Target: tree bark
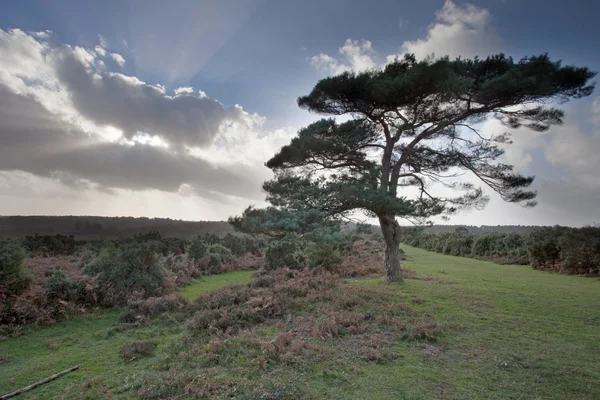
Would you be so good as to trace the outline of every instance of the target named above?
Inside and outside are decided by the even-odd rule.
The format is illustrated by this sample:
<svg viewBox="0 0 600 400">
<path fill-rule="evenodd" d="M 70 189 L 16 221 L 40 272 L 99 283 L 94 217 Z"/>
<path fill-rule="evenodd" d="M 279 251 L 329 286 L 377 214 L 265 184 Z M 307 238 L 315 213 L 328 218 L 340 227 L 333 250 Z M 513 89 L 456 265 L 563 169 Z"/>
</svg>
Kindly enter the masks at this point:
<svg viewBox="0 0 600 400">
<path fill-rule="evenodd" d="M 401 255 L 399 247 L 400 243 L 400 227 L 393 215 L 380 215 L 379 218 L 381 230 L 386 244 L 384 265 L 386 273 L 386 281 L 389 283 L 397 281 L 403 281 L 400 263 Z"/>
</svg>

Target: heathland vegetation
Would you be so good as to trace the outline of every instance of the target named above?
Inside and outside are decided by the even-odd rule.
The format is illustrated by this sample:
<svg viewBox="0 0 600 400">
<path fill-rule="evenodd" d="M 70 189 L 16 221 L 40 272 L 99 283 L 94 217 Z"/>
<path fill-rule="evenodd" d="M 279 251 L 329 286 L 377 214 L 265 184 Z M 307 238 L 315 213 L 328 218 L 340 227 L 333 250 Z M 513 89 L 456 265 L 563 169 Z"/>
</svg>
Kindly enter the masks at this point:
<svg viewBox="0 0 600 400">
<path fill-rule="evenodd" d="M 404 284 L 384 284 L 382 271 L 383 242 L 361 239 L 340 250 L 343 261 L 334 267 L 292 269 L 287 267 L 207 274 L 207 258 L 195 269 L 188 257 L 186 263 L 196 273 L 181 290 L 166 279 L 158 292 L 153 285 L 136 287 L 128 300 L 118 297 L 117 285 L 108 285 L 115 307 L 94 307 L 72 313 L 66 307 L 63 313 L 28 324 L 3 325 L 0 346 L 0 391 L 6 393 L 78 364 L 79 370 L 25 394 L 24 398 L 238 398 L 242 399 L 391 398 L 421 399 L 466 398 L 515 399 L 521 398 L 586 399 L 598 397 L 598 340 L 598 280 L 537 271 L 525 266 L 503 265 L 465 258 L 447 256 L 405 246 Z M 29 285 L 42 283 L 36 279 L 47 279 L 40 289 L 78 305 L 76 297 L 68 297 L 74 282 L 86 278 L 83 270 L 81 278 L 31 273 Z M 119 263 L 153 269 L 156 259 L 150 257 L 144 262 L 124 262 L 124 253 L 110 252 L 115 258 L 109 265 Z M 221 272 L 236 268 L 232 260 L 223 262 Z M 178 269 L 180 276 L 191 275 Z M 172 270 L 166 278 L 176 276 Z"/>
<path fill-rule="evenodd" d="M 409 228 L 404 230 L 402 242 L 409 245 L 448 255 L 477 258 L 492 261 L 503 264 L 519 264 L 530 265 L 535 269 L 590 276 L 600 276 L 600 227 L 571 228 L 567 227 L 557 226 L 553 227 L 539 227 L 525 233 L 501 233 L 497 232 L 480 234 L 470 234 L 466 228 L 456 228 L 455 232 L 448 232 L 435 234 L 426 232 L 421 228 Z"/>
</svg>

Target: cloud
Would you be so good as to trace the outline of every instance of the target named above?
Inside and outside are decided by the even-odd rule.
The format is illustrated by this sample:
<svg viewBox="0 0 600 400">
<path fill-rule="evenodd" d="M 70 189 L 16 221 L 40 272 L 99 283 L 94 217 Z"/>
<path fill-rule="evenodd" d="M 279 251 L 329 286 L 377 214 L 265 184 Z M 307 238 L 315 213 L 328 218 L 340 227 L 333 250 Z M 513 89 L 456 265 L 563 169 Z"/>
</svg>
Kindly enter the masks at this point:
<svg viewBox="0 0 600 400">
<path fill-rule="evenodd" d="M 102 35 L 98 34 L 98 36 L 100 44 L 101 47 L 106 48 L 108 47 L 108 44 L 106 40 Z"/>
<path fill-rule="evenodd" d="M 446 0 L 443 7 L 436 14 L 435 22 L 429 26 L 427 35 L 424 39 L 420 39 L 403 42 L 401 53 L 414 53 L 419 60 L 433 54 L 437 57 L 448 55 L 452 58 L 460 56 L 470 58 L 477 56 L 485 56 L 501 52 L 503 48 L 503 41 L 493 27 L 491 15 L 487 9 L 477 7 L 471 4 L 457 5 L 450 0 Z M 392 60 L 398 55 L 389 55 L 388 62 Z"/>
<path fill-rule="evenodd" d="M 0 176 L 0 186 L 18 193 L 29 184 L 17 185 L 15 181 L 44 182 L 41 186 L 58 196 L 70 196 L 72 189 L 115 197 L 130 192 L 148 192 L 195 198 L 241 209 L 249 202 L 257 204 L 264 200 L 260 184 L 272 174 L 263 164 L 292 134 L 287 131 L 264 131 L 265 117 L 245 112 L 241 106 L 226 107 L 202 91 L 189 87 L 179 88 L 169 95 L 163 86 L 147 84 L 136 77 L 110 71 L 100 58 L 109 54 L 100 46 L 89 49 L 57 43 L 51 33 L 36 35 L 17 30 L 7 31 L 0 30 Z M 23 193 L 30 199 L 32 194 Z M 7 201 L 6 193 L 1 197 Z"/>
<path fill-rule="evenodd" d="M 367 40 L 358 41 L 350 39 L 347 39 L 343 46 L 339 48 L 340 58 L 335 58 L 326 54 L 322 53 L 316 56 L 307 58 L 307 61 L 318 70 L 323 73 L 336 75 L 346 71 L 361 71 L 376 68 L 378 64 L 372 59 L 375 53 L 372 47 L 372 43 Z"/>
<path fill-rule="evenodd" d="M 599 95 L 592 103 L 592 120 L 595 124 L 600 125 L 600 97 Z"/>
<path fill-rule="evenodd" d="M 96 45 L 94 50 L 99 56 L 104 57 L 105 57 L 107 53 L 106 50 L 102 47 L 98 45 Z"/>
<path fill-rule="evenodd" d="M 582 110 L 568 114 L 564 125 L 554 128 L 551 133 L 542 144 L 543 151 L 547 161 L 554 166 L 561 168 L 570 179 L 572 184 L 575 180 L 582 187 L 596 191 L 597 198 L 600 198 L 600 156 L 600 124 L 596 119 L 595 106 L 594 101 L 592 104 L 584 105 Z M 592 125 L 587 130 L 584 124 L 588 121 L 593 121 Z"/>
<path fill-rule="evenodd" d="M 596 118 L 599 112 L 596 101 L 572 103 L 566 106 L 564 124 L 551 127 L 547 132 L 535 132 L 525 129 L 519 129 L 511 131 L 512 144 L 506 146 L 506 151 L 502 161 L 515 166 L 516 171 L 537 176 L 532 187 L 538 191 L 538 206 L 527 214 L 523 214 L 518 217 L 529 218 L 522 223 L 582 225 L 600 222 L 600 173 L 600 157 L 600 122 Z M 488 120 L 481 129 L 484 134 L 497 134 L 507 130 L 496 121 Z"/>
<path fill-rule="evenodd" d="M 446 0 L 443 7 L 436 14 L 435 22 L 429 26 L 426 38 L 412 41 L 405 41 L 401 47 L 400 53 L 387 55 L 386 60 L 387 64 L 407 53 L 414 53 L 418 60 L 433 55 L 440 57 L 448 55 L 452 58 L 460 56 L 467 58 L 478 56 L 485 56 L 501 52 L 503 48 L 503 42 L 493 27 L 491 13 L 486 9 L 480 8 L 470 4 L 462 5 L 457 5 L 450 0 Z M 376 54 L 370 41 L 366 40 L 357 41 L 349 38 L 339 50 L 339 56 L 332 56 L 325 53 L 310 57 L 306 60 L 321 73 L 335 75 L 347 71 L 362 71 L 384 66 L 378 64 L 374 58 Z M 400 18 L 399 23 L 401 29 L 406 21 Z"/>
<path fill-rule="evenodd" d="M 254 118 L 239 106 L 228 107 L 200 92 L 195 96 L 168 95 L 163 86 L 147 84 L 135 77 L 109 71 L 94 51 L 89 51 L 81 47 L 57 44 L 53 41 L 38 39 L 19 30 L 5 31 L 0 30 L 0 62 L 3 68 L 0 74 L 0 81 L 16 92 L 31 94 L 47 108 L 54 112 L 63 114 L 77 120 L 85 119 L 84 123 L 102 127 L 110 126 L 121 130 L 127 139 L 131 139 L 140 132 L 154 136 L 158 136 L 171 145 L 179 148 L 209 145 L 221 128 L 233 122 L 243 123 Z"/>
<path fill-rule="evenodd" d="M 120 54 L 116 53 L 111 53 L 111 57 L 120 67 L 124 67 L 126 61 L 125 60 Z"/>
<path fill-rule="evenodd" d="M 31 98 L 13 93 L 6 88 L 0 88 L 0 170 L 8 171 L 15 170 L 27 172 L 39 176 L 53 178 L 70 186 L 82 186 L 110 191 L 111 188 L 138 190 L 154 189 L 177 193 L 182 185 L 186 184 L 202 197 L 233 196 L 260 199 L 260 179 L 245 175 L 243 170 L 228 166 L 219 166 L 186 153 L 177 153 L 163 147 L 138 144 L 122 144 L 105 140 L 100 137 L 87 134 L 68 122 L 54 116 Z"/>
</svg>

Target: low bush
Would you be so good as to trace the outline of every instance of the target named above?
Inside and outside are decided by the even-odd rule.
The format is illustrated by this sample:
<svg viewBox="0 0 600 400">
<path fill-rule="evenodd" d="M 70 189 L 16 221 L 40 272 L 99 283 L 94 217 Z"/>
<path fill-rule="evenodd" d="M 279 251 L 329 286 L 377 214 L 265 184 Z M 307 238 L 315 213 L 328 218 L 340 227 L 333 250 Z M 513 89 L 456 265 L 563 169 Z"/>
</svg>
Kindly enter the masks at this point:
<svg viewBox="0 0 600 400">
<path fill-rule="evenodd" d="M 120 317 L 123 322 L 132 323 L 137 323 L 146 321 L 164 313 L 175 313 L 184 310 L 187 304 L 188 304 L 186 300 L 177 294 L 170 294 L 162 297 L 152 297 L 144 299 L 130 299 L 127 304 Z"/>
<path fill-rule="evenodd" d="M 43 286 L 43 287 L 48 290 L 49 297 L 66 301 L 76 302 L 81 300 L 83 287 L 79 282 L 69 279 L 62 270 L 54 270 L 48 278 Z"/>
<path fill-rule="evenodd" d="M 188 257 L 194 260 L 198 260 L 206 256 L 207 249 L 209 245 L 200 237 L 196 237 L 191 243 L 187 251 Z"/>
<path fill-rule="evenodd" d="M 329 243 L 321 243 L 309 242 L 305 250 L 307 263 L 310 268 L 315 268 L 320 266 L 330 271 L 337 270 L 343 260 L 340 249 L 336 245 Z"/>
<path fill-rule="evenodd" d="M 155 246 L 145 243 L 125 246 L 121 248 L 103 249 L 95 256 L 84 259 L 82 266 L 84 273 L 95 278 L 114 291 L 114 301 L 119 305 L 124 305 L 133 292 L 140 292 L 143 297 L 159 296 L 163 294 L 163 279 L 167 274 L 163 259 L 157 254 Z"/>
<path fill-rule="evenodd" d="M 208 334 L 221 334 L 230 335 L 240 330 L 254 326 L 263 322 L 269 318 L 279 317 L 321 296 L 329 289 L 336 285 L 337 281 L 333 275 L 322 270 L 293 270 L 286 268 L 282 268 L 275 270 L 256 274 L 256 280 L 247 286 L 235 286 L 204 294 L 195 301 L 192 307 L 194 314 L 187 324 L 188 328 L 196 335 Z"/>
<path fill-rule="evenodd" d="M 304 253 L 304 242 L 296 236 L 291 235 L 280 240 L 271 242 L 265 252 L 264 269 L 271 270 L 286 267 L 293 269 L 300 269 L 304 268 L 306 261 L 306 256 Z"/>
<path fill-rule="evenodd" d="M 17 295 L 25 290 L 31 281 L 31 277 L 24 265 L 24 261 L 26 254 L 25 249 L 15 242 L 8 239 L 0 238 L 0 301 L 11 296 Z"/>
<path fill-rule="evenodd" d="M 51 235 L 41 235 L 35 234 L 32 236 L 28 236 L 23 239 L 22 244 L 31 255 L 42 255 L 46 256 L 55 255 L 73 255 L 76 251 L 76 249 L 84 242 L 75 240 L 74 236 L 69 236 L 58 234 L 53 236 Z"/>
<path fill-rule="evenodd" d="M 442 253 L 455 256 L 467 256 L 465 257 L 471 256 L 474 239 L 472 235 L 466 234 L 451 234 L 445 241 Z"/>
</svg>

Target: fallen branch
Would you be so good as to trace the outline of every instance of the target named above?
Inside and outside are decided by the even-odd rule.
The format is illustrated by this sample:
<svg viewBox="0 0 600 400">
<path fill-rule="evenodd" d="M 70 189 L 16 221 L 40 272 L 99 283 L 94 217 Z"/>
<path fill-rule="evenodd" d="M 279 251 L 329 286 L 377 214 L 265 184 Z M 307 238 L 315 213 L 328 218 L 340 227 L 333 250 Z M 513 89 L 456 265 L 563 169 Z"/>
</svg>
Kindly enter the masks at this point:
<svg viewBox="0 0 600 400">
<path fill-rule="evenodd" d="M 0 399 L 1 400 L 7 399 L 18 395 L 25 392 L 33 389 L 39 386 L 56 379 L 68 373 L 79 369 L 79 366 L 76 366 L 46 378 L 40 381 L 8 394 L 1 396 Z"/>
</svg>

